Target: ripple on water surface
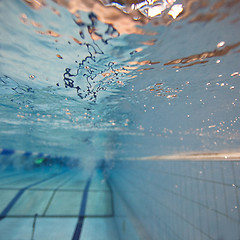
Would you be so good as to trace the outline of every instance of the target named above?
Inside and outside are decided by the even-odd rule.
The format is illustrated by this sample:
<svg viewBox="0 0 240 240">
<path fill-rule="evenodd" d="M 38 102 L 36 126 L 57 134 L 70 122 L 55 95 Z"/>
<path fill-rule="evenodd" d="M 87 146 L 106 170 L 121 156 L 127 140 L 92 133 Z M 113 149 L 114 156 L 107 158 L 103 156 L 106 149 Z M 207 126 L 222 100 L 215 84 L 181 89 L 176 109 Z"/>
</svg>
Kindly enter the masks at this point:
<svg viewBox="0 0 240 240">
<path fill-rule="evenodd" d="M 141 157 L 186 152 L 202 152 L 238 149 L 240 137 L 239 132 L 239 115 L 240 73 L 239 65 L 240 41 L 239 37 L 240 21 L 239 14 L 240 6 L 239 1 L 200 1 L 196 0 L 174 1 L 99 1 L 95 0 L 87 1 L 76 0 L 62 1 L 1 1 L 0 6 L 1 35 L 0 39 L 1 51 L 0 86 L 1 106 L 0 147 L 26 151 L 41 152 L 48 154 L 75 157 L 86 156 L 91 152 L 95 158 Z"/>
</svg>

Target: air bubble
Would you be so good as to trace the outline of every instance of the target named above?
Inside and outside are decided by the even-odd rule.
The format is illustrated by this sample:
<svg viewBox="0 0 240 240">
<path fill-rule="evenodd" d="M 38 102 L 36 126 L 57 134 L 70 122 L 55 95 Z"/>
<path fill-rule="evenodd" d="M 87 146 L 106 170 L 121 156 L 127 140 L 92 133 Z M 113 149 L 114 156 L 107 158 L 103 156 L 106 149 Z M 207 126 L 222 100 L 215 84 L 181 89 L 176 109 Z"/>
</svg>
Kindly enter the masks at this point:
<svg viewBox="0 0 240 240">
<path fill-rule="evenodd" d="M 30 76 L 29 74 L 29 79 L 34 80 L 35 78 L 35 76 L 31 74 Z"/>
</svg>

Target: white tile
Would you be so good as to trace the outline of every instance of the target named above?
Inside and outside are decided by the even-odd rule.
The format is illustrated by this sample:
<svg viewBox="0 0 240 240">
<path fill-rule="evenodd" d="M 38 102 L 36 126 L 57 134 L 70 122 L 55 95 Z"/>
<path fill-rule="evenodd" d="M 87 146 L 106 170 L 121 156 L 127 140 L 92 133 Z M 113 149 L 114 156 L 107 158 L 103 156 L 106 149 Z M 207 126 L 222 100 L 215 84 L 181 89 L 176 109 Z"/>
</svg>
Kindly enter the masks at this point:
<svg viewBox="0 0 240 240">
<path fill-rule="evenodd" d="M 63 174 L 55 177 L 49 180 L 32 187 L 31 189 L 54 189 L 56 188 L 68 180 L 72 175 L 68 173 L 64 174 Z"/>
<path fill-rule="evenodd" d="M 239 203 L 236 201 L 239 200 L 237 195 L 238 191 L 238 189 L 236 187 L 232 186 L 231 187 L 227 187 L 225 188 L 227 199 L 226 203 L 227 207 L 227 215 L 236 220 L 239 220 L 239 212 L 238 206 L 239 208 Z"/>
<path fill-rule="evenodd" d="M 69 192 L 65 191 L 67 192 L 56 192 L 56 193 L 46 213 L 46 217 L 47 216 L 51 215 L 56 216 L 64 215 L 69 216 L 78 216 L 79 214 L 81 201 L 82 199 L 82 192 Z"/>
<path fill-rule="evenodd" d="M 72 238 L 75 228 L 77 222 L 77 218 L 38 218 L 36 221 L 34 240 L 69 240 Z"/>
<path fill-rule="evenodd" d="M 5 187 L 3 188 L 10 187 L 25 187 L 25 186 L 30 184 L 31 182 L 29 183 L 24 180 L 31 178 L 34 178 L 35 174 L 31 173 L 24 173 L 19 175 L 14 175 L 8 178 L 1 179 L 0 183 L 0 187 Z"/>
<path fill-rule="evenodd" d="M 81 235 L 80 240 L 119 240 L 119 236 L 116 228 L 115 223 L 113 218 L 85 218 Z"/>
<path fill-rule="evenodd" d="M 239 240 L 240 238 L 240 226 L 239 222 L 233 221 L 232 221 L 228 218 L 224 217 L 220 217 L 222 218 L 219 218 L 219 234 L 218 239 L 224 239 Z"/>
<path fill-rule="evenodd" d="M 0 239 L 5 240 L 20 240 L 31 239 L 32 229 L 33 222 L 33 218 L 6 218 L 0 221 Z"/>
<path fill-rule="evenodd" d="M 111 192 L 107 191 L 89 191 L 88 194 L 86 211 L 85 215 L 89 216 L 94 215 L 92 216 L 97 216 L 112 215 L 113 212 L 112 207 L 112 197 Z"/>
<path fill-rule="evenodd" d="M 235 177 L 235 186 L 236 184 L 239 188 L 240 186 L 240 161 L 237 161 L 233 163 L 233 169 Z"/>
<path fill-rule="evenodd" d="M 8 216 L 15 215 L 13 216 L 29 215 L 33 215 L 37 214 L 39 215 L 43 214 L 44 211 L 53 192 L 49 191 L 34 191 L 28 190 L 23 193 L 23 194 L 16 202 L 13 206 L 11 210 L 9 211 Z"/>
<path fill-rule="evenodd" d="M 0 190 L 0 211 L 1 213 L 10 202 L 18 192 L 18 190 Z"/>
<path fill-rule="evenodd" d="M 81 176 L 81 174 L 79 174 L 79 176 L 74 177 L 67 182 L 67 183 L 60 187 L 60 189 L 64 190 L 68 190 L 83 191 L 85 187 L 87 182 L 87 178 Z"/>
<path fill-rule="evenodd" d="M 222 165 L 224 179 L 224 183 L 227 184 L 231 184 L 229 185 L 236 184 L 234 180 L 234 176 L 233 171 L 234 162 L 228 161 L 230 162 L 223 162 Z"/>
</svg>

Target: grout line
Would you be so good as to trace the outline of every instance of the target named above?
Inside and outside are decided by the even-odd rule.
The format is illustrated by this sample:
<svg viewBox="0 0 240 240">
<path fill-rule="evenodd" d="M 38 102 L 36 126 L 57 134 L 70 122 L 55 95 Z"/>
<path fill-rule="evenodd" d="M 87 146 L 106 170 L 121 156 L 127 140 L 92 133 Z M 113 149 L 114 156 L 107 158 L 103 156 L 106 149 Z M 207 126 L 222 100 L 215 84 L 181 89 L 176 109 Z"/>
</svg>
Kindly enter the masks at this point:
<svg viewBox="0 0 240 240">
<path fill-rule="evenodd" d="M 189 176 L 176 173 L 166 172 L 168 171 L 157 170 L 158 172 L 159 174 L 159 172 L 170 175 L 171 176 L 176 176 L 184 178 L 187 178 L 198 181 L 207 182 L 217 184 L 224 185 L 230 187 L 232 187 L 232 184 L 228 183 L 225 183 L 211 180 L 207 179 L 200 178 L 196 177 Z M 239 188 L 240 188 L 240 186 L 235 185 L 237 186 L 234 187 Z M 143 169 L 142 171 L 144 171 Z"/>
<path fill-rule="evenodd" d="M 58 192 L 72 192 L 72 193 L 76 192 L 77 193 L 85 191 L 83 190 L 85 189 L 79 190 L 74 190 L 62 189 L 58 189 Z M 32 189 L 28 189 L 28 191 L 53 191 L 56 189 L 52 188 L 54 189 L 50 189 L 34 188 L 30 188 Z M 20 188 L 9 188 L 5 187 L 7 188 L 0 187 L 0 190 L 18 190 L 18 191 L 22 189 Z M 102 189 L 96 190 L 92 189 L 88 191 L 91 192 L 112 192 L 109 190 L 100 190 Z"/>
<path fill-rule="evenodd" d="M 199 205 L 204 208 L 211 211 L 215 212 L 217 214 L 224 216 L 229 219 L 235 222 L 239 222 L 238 220 L 227 215 L 223 213 L 218 211 L 217 209 L 213 209 L 208 207 L 201 203 L 186 197 L 183 195 L 167 189 L 161 186 L 158 185 L 156 186 L 166 192 L 170 193 L 176 196 L 179 196 L 184 199 L 197 205 Z M 139 190 L 142 192 L 143 192 L 140 188 Z M 130 180 L 129 182 L 131 182 Z"/>
<path fill-rule="evenodd" d="M 81 215 L 45 215 L 45 216 L 43 215 L 39 215 L 36 217 L 41 218 L 47 218 L 45 219 L 50 218 L 77 218 Z M 111 218 L 115 216 L 112 214 L 108 214 L 110 215 L 85 215 L 82 217 L 87 218 Z M 5 218 L 5 219 L 10 218 L 32 218 L 36 215 L 7 215 Z"/>
<path fill-rule="evenodd" d="M 41 180 L 26 186 L 26 187 L 23 188 L 18 191 L 17 193 L 8 204 L 2 211 L 0 214 L 0 221 L 7 216 L 7 215 L 12 208 L 19 199 L 27 189 L 31 188 L 31 187 L 44 182 L 49 180 L 50 179 L 51 179 L 62 174 L 63 174 L 63 172 L 59 174 L 56 174 L 47 178 Z"/>
<path fill-rule="evenodd" d="M 34 236 L 36 224 L 36 219 L 37 221 L 38 214 L 35 214 L 33 221 L 32 229 L 31 240 L 34 240 Z"/>
<path fill-rule="evenodd" d="M 58 189 L 72 178 L 74 176 L 70 176 L 67 180 L 62 183 L 56 188 L 54 190 L 51 196 L 45 209 L 43 213 L 43 215 L 45 215 L 54 197 Z"/>
</svg>

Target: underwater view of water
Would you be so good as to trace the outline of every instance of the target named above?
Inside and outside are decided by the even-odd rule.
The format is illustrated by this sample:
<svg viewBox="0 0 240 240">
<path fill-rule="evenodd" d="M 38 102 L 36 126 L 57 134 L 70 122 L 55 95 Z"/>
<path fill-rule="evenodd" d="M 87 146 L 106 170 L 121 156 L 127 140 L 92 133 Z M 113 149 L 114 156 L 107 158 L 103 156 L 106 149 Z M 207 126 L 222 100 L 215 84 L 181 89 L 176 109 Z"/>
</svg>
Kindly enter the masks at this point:
<svg viewBox="0 0 240 240">
<path fill-rule="evenodd" d="M 1 106 L 0 147 L 16 150 L 47 153 L 53 156 L 85 157 L 89 156 L 94 159 L 136 157 L 169 154 L 181 152 L 205 152 L 238 149 L 240 145 L 239 110 L 240 75 L 239 71 L 240 53 L 240 40 L 239 1 L 186 1 L 185 8 L 175 19 L 166 12 L 164 16 L 150 19 L 144 15 L 136 17 L 134 13 L 128 14 L 113 5 L 105 7 L 101 2 L 67 1 L 1 1 L 1 53 L 0 77 L 1 91 Z"/>
<path fill-rule="evenodd" d="M 0 9 L 0 192 L 0 240 L 41 239 L 109 239 L 140 240 L 157 239 L 194 239 L 239 240 L 240 204 L 240 163 L 240 2 L 236 0 L 88 0 L 0 0 Z M 55 231 L 46 231 L 51 224 Z M 17 224 L 17 231 L 10 230 Z M 39 227 L 34 229 L 39 221 Z"/>
</svg>

